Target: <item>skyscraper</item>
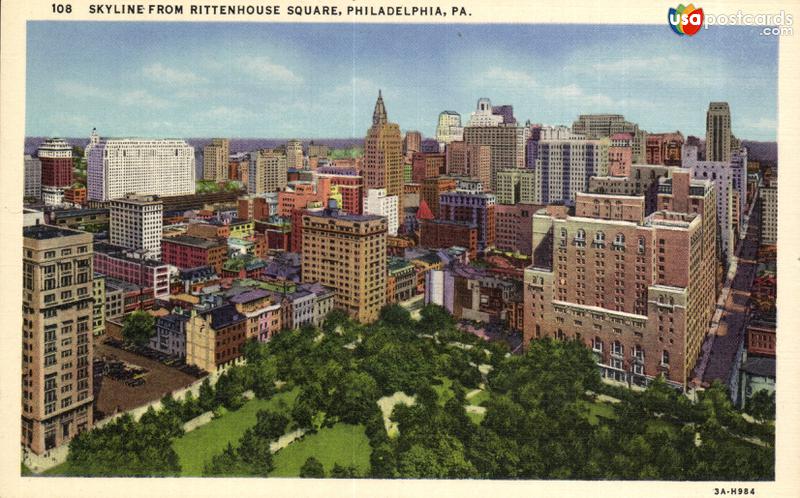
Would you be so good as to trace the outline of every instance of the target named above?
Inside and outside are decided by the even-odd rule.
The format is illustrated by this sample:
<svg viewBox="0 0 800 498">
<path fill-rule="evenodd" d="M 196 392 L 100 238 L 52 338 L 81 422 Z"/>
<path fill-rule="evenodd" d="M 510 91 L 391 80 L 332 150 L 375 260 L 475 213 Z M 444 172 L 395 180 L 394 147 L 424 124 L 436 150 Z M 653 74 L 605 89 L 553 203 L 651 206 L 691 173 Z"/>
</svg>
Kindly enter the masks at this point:
<svg viewBox="0 0 800 498">
<path fill-rule="evenodd" d="M 64 140 L 60 138 L 53 138 L 47 140 L 38 147 L 38 157 L 41 162 L 41 182 L 42 186 L 51 187 L 67 187 L 71 185 L 73 180 L 72 147 Z"/>
<path fill-rule="evenodd" d="M 203 156 L 203 180 L 223 181 L 228 179 L 229 153 L 229 140 L 217 138 L 204 147 Z"/>
<path fill-rule="evenodd" d="M 304 161 L 302 143 L 300 140 L 292 139 L 287 142 L 286 146 L 287 168 L 294 169 L 302 169 L 304 165 Z"/>
<path fill-rule="evenodd" d="M 436 131 L 436 141 L 440 144 L 440 148 L 444 148 L 444 146 L 454 141 L 459 141 L 463 140 L 463 128 L 461 122 L 461 118 L 460 114 L 454 111 L 446 111 L 441 112 L 439 115 Z"/>
<path fill-rule="evenodd" d="M 369 215 L 347 215 L 336 209 L 329 208 L 317 213 L 306 212 L 302 217 L 302 280 L 306 282 L 318 282 L 335 290 L 335 306 L 347 312 L 354 318 L 363 323 L 375 321 L 386 300 L 386 251 L 387 219 L 381 216 Z"/>
<path fill-rule="evenodd" d="M 502 125 L 502 116 L 491 114 L 491 105 L 487 102 L 478 102 L 489 109 L 472 114 L 482 114 L 482 118 L 470 119 L 470 125 L 464 129 L 464 141 L 466 145 L 478 145 L 489 146 L 491 151 L 490 176 L 490 182 L 488 190 L 494 190 L 497 179 L 497 173 L 503 169 L 516 168 L 523 168 L 525 161 L 525 145 L 528 132 L 527 128 L 514 125 Z M 471 126 L 474 122 L 477 126 Z"/>
<path fill-rule="evenodd" d="M 720 161 L 725 162 L 730 161 L 731 155 L 731 119 L 729 106 L 727 102 L 711 102 L 707 111 L 706 126 L 706 160 L 711 161 Z"/>
<path fill-rule="evenodd" d="M 259 194 L 271 192 L 279 192 L 285 189 L 287 185 L 287 160 L 285 155 L 274 151 L 270 149 L 261 149 L 250 154 L 248 177 L 248 194 Z"/>
<path fill-rule="evenodd" d="M 22 362 L 22 444 L 38 455 L 66 443 L 78 433 L 90 429 L 93 423 L 93 411 L 92 368 L 93 348 L 91 339 L 93 310 L 92 234 L 48 225 L 39 224 L 23 228 L 23 315 Z"/>
<path fill-rule="evenodd" d="M 380 90 L 373 113 L 373 123 L 365 139 L 365 150 L 363 171 L 366 189 L 386 189 L 386 195 L 393 195 L 398 197 L 398 225 L 402 225 L 403 203 L 403 165 L 402 146 L 403 142 L 398 124 L 388 122 L 387 114 Z"/>
<path fill-rule="evenodd" d="M 150 259 L 159 259 L 161 255 L 161 250 L 163 202 L 156 196 L 148 196 L 129 194 L 123 198 L 112 200 L 110 204 L 110 243 L 134 251 L 141 251 L 141 256 Z"/>
<path fill-rule="evenodd" d="M 582 135 L 588 139 L 593 139 L 608 138 L 620 133 L 630 133 L 632 139 L 631 143 L 633 163 L 646 163 L 646 139 L 647 133 L 639 128 L 638 124 L 632 122 L 626 121 L 622 115 L 614 114 L 588 114 L 586 115 L 580 115 L 578 119 L 573 123 L 572 130 L 575 134 Z"/>
<path fill-rule="evenodd" d="M 41 160 L 30 156 L 31 155 L 25 155 L 24 162 L 24 197 L 37 199 L 41 197 L 42 183 L 41 185 L 42 169 Z"/>
<path fill-rule="evenodd" d="M 88 158 L 87 174 L 88 200 L 106 201 L 123 197 L 128 193 L 135 193 L 165 196 L 190 195 L 195 193 L 195 164 L 194 149 L 183 140 L 167 139 L 108 139 L 102 138 L 92 147 Z"/>
</svg>

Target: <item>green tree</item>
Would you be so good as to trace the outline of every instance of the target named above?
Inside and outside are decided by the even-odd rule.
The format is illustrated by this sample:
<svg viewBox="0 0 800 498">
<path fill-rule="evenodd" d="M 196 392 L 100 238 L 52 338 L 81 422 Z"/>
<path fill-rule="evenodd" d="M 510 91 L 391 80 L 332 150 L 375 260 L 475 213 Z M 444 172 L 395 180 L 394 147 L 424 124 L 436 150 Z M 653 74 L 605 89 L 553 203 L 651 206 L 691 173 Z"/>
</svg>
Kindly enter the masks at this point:
<svg viewBox="0 0 800 498">
<path fill-rule="evenodd" d="M 136 311 L 126 316 L 123 321 L 123 326 L 122 333 L 124 340 L 139 347 L 147 345 L 155 333 L 155 320 L 153 316 L 146 312 L 142 311 Z"/>
<path fill-rule="evenodd" d="M 272 453 L 270 448 L 271 438 L 261 437 L 258 433 L 256 428 L 252 428 L 246 430 L 240 441 L 240 445 L 237 451 L 239 457 L 249 468 L 250 472 L 254 475 L 266 477 L 274 467 Z"/>
<path fill-rule="evenodd" d="M 211 385 L 208 377 L 206 377 L 200 386 L 198 403 L 200 407 L 204 412 L 213 410 L 217 405 L 214 386 Z"/>
<path fill-rule="evenodd" d="M 342 466 L 337 463 L 335 463 L 331 471 L 330 478 L 354 478 L 359 477 L 357 469 L 353 465 L 347 466 Z"/>
<path fill-rule="evenodd" d="M 746 406 L 745 411 L 758 420 L 762 421 L 775 419 L 776 405 L 776 399 L 775 392 L 770 393 L 764 389 L 756 391 L 751 398 L 746 401 Z"/>
<path fill-rule="evenodd" d="M 321 462 L 312 456 L 307 458 L 307 459 L 300 469 L 300 477 L 307 478 L 325 478 L 325 471 L 323 466 Z"/>
<path fill-rule="evenodd" d="M 409 311 L 397 304 L 387 304 L 380 311 L 379 319 L 388 325 L 396 327 L 411 327 L 413 324 Z"/>
<path fill-rule="evenodd" d="M 259 410 L 257 413 L 257 421 L 252 430 L 254 435 L 259 438 L 268 441 L 274 441 L 284 434 L 289 421 L 288 417 L 283 414 L 268 410 Z"/>
</svg>

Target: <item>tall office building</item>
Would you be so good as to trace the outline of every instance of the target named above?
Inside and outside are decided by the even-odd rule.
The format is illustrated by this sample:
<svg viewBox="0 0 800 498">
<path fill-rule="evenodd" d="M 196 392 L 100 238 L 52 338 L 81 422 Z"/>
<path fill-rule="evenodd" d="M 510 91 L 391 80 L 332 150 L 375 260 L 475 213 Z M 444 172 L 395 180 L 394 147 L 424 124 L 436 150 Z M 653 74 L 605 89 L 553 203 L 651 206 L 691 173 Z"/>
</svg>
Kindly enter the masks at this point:
<svg viewBox="0 0 800 498">
<path fill-rule="evenodd" d="M 490 180 L 488 190 L 492 191 L 496 188 L 497 174 L 500 170 L 515 168 L 524 168 L 525 162 L 525 144 L 530 132 L 529 128 L 508 124 L 503 124 L 503 116 L 492 113 L 491 102 L 486 98 L 478 100 L 478 108 L 471 116 L 468 124 L 464 131 L 464 141 L 466 145 L 478 145 L 489 146 L 491 151 Z"/>
<path fill-rule="evenodd" d="M 459 141 L 463 140 L 463 128 L 461 122 L 461 118 L 460 114 L 454 111 L 446 111 L 441 112 L 439 115 L 436 131 L 436 141 L 440 144 L 440 149 L 454 141 Z"/>
<path fill-rule="evenodd" d="M 334 208 L 329 208 L 317 213 L 305 213 L 302 217 L 302 281 L 317 282 L 335 290 L 334 306 L 345 311 L 362 323 L 373 322 L 377 317 L 386 300 L 386 251 L 387 221 L 384 217 L 372 215 L 346 215 Z"/>
<path fill-rule="evenodd" d="M 481 182 L 487 189 L 491 182 L 491 147 L 480 145 L 468 145 L 462 141 L 453 141 L 446 147 L 446 171 L 448 175 L 461 176 L 477 180 Z"/>
<path fill-rule="evenodd" d="M 203 152 L 203 179 L 213 181 L 226 181 L 229 177 L 229 140 L 217 138 L 212 140 L 212 142 L 205 146 Z"/>
<path fill-rule="evenodd" d="M 164 196 L 193 195 L 195 191 L 195 164 L 194 149 L 183 140 L 169 139 L 107 139 L 101 138 L 89 153 L 87 171 L 88 201 L 106 201 L 122 197 L 129 193 L 135 193 Z"/>
<path fill-rule="evenodd" d="M 407 131 L 404 137 L 403 144 L 403 153 L 406 157 L 410 157 L 414 152 L 420 152 L 421 148 L 422 136 L 419 131 Z"/>
<path fill-rule="evenodd" d="M 632 150 L 632 159 L 633 163 L 646 163 L 646 138 L 647 134 L 644 130 L 640 130 L 637 124 L 625 120 L 624 116 L 616 114 L 588 114 L 586 115 L 580 115 L 578 119 L 573 123 L 572 130 L 575 134 L 581 135 L 588 139 L 595 139 L 608 138 L 621 133 L 629 133 L 631 137 L 630 145 Z"/>
<path fill-rule="evenodd" d="M 140 252 L 142 257 L 148 259 L 160 259 L 163 222 L 163 202 L 156 196 L 149 196 L 129 194 L 122 198 L 112 200 L 109 207 L 110 223 L 110 243 L 130 250 L 134 252 Z"/>
<path fill-rule="evenodd" d="M 73 155 L 72 148 L 66 141 L 60 138 L 53 138 L 47 140 L 40 145 L 37 152 L 37 156 L 41 162 L 41 182 L 42 186 L 51 187 L 67 187 L 71 185 L 73 181 L 73 164 L 72 159 Z"/>
<path fill-rule="evenodd" d="M 660 201 L 671 208 L 646 215 L 644 197 L 591 194 L 579 194 L 574 217 L 548 207 L 533 216 L 533 265 L 525 270 L 524 315 L 524 344 L 535 338 L 577 339 L 593 350 L 603 377 L 642 386 L 662 373 L 672 385 L 683 387 L 688 383 L 713 313 L 715 260 L 713 220 L 703 220 L 703 214 L 713 216 L 713 185 L 707 181 L 692 181 L 685 175 L 663 184 L 665 198 Z"/>
<path fill-rule="evenodd" d="M 533 199 L 527 199 L 523 201 L 538 204 L 546 204 L 556 202 L 572 203 L 575 199 L 575 194 L 579 192 L 587 192 L 589 185 L 589 179 L 593 176 L 608 176 L 609 140 L 566 139 L 568 140 L 547 140 L 538 142 L 537 155 L 535 166 L 535 194 Z"/>
<path fill-rule="evenodd" d="M 380 90 L 373 113 L 372 127 L 368 130 L 365 140 L 364 165 L 362 171 L 364 177 L 366 189 L 386 189 L 386 194 L 398 197 L 398 225 L 402 225 L 403 205 L 403 171 L 402 140 L 399 125 L 389 122 Z"/>
<path fill-rule="evenodd" d="M 287 160 L 286 155 L 269 149 L 261 149 L 250 154 L 249 162 L 248 181 L 248 194 L 258 194 L 283 191 L 287 185 Z"/>
<path fill-rule="evenodd" d="M 729 106 L 727 102 L 711 102 L 707 111 L 706 124 L 706 160 L 711 161 L 718 161 L 725 162 L 730 161 L 732 146 L 731 119 Z"/>
<path fill-rule="evenodd" d="M 301 140 L 293 139 L 286 142 L 286 152 L 287 168 L 292 169 L 302 169 L 304 165 L 303 146 Z"/>
<path fill-rule="evenodd" d="M 24 160 L 24 197 L 39 199 L 41 196 L 42 186 L 41 182 L 42 170 L 41 160 L 26 154 Z"/>
<path fill-rule="evenodd" d="M 761 245 L 777 245 L 777 225 L 778 203 L 778 196 L 777 181 L 772 180 L 767 182 L 764 186 L 760 188 L 761 206 L 761 211 L 762 215 L 761 222 Z"/>
<path fill-rule="evenodd" d="M 48 225 L 39 224 L 23 228 L 23 304 L 22 371 L 22 444 L 38 455 L 66 443 L 77 434 L 91 428 L 93 423 L 92 403 L 93 399 L 92 379 L 93 348 L 91 339 L 93 310 L 92 234 Z"/>
<path fill-rule="evenodd" d="M 382 216 L 387 218 L 387 233 L 392 236 L 396 236 L 398 232 L 398 215 L 397 211 L 398 207 L 398 197 L 393 195 L 387 195 L 385 189 L 368 189 L 364 202 L 364 214 L 368 214 Z"/>
<path fill-rule="evenodd" d="M 684 137 L 679 131 L 668 133 L 648 134 L 646 141 L 646 163 L 656 165 L 681 166 L 681 152 L 684 141 Z"/>
<path fill-rule="evenodd" d="M 731 155 L 728 161 L 704 161 L 698 160 L 698 150 L 696 146 L 685 145 L 682 150 L 682 162 L 683 168 L 688 169 L 694 178 L 700 180 L 710 180 L 715 186 L 717 206 L 717 219 L 719 226 L 719 232 L 722 262 L 726 264 L 734 257 L 736 245 L 736 233 L 744 214 L 746 199 L 747 165 L 747 153 L 745 149 L 739 150 Z"/>
</svg>

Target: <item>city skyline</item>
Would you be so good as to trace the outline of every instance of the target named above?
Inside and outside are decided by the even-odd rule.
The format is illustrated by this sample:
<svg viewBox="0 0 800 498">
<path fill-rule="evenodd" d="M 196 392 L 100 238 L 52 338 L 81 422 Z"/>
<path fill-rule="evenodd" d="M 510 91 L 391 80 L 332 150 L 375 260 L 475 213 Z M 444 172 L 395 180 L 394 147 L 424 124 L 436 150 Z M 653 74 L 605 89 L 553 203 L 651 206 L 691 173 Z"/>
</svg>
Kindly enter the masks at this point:
<svg viewBox="0 0 800 498">
<path fill-rule="evenodd" d="M 742 139 L 772 141 L 776 140 L 777 76 L 777 39 L 761 36 L 747 28 L 708 29 L 702 39 L 679 40 L 661 26 L 519 25 L 418 25 L 322 24 L 150 23 L 31 22 L 28 26 L 27 109 L 26 136 L 85 136 L 95 126 L 103 136 L 282 138 L 344 138 L 364 136 L 377 90 L 382 89 L 388 112 L 403 131 L 418 130 L 432 138 L 439 111 L 456 110 L 465 122 L 480 97 L 489 97 L 495 105 L 513 104 L 517 120 L 569 125 L 582 113 L 619 113 L 652 133 L 679 130 L 686 135 L 705 136 L 705 113 L 709 100 L 730 102 L 733 132 Z M 157 40 L 159 44 L 143 45 L 141 39 Z"/>
</svg>

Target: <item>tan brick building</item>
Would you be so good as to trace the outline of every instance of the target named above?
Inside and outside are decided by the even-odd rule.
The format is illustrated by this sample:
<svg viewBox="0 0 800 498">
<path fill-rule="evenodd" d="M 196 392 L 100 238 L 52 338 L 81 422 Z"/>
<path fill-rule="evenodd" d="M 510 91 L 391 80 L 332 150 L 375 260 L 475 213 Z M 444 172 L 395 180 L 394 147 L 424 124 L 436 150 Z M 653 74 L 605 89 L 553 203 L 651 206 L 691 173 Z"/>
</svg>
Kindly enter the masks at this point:
<svg viewBox="0 0 800 498">
<path fill-rule="evenodd" d="M 445 192 L 451 192 L 456 190 L 457 186 L 457 182 L 454 178 L 444 177 L 425 178 L 421 183 L 420 199 L 425 201 L 430 209 L 434 216 L 438 218 L 440 214 L 440 195 Z"/>
<path fill-rule="evenodd" d="M 23 292 L 22 383 L 22 444 L 37 454 L 65 444 L 78 433 L 90 429 L 93 423 L 92 404 L 93 400 L 92 379 L 93 348 L 92 341 L 93 297 L 92 234 L 46 225 L 33 225 L 23 229 Z"/>
<path fill-rule="evenodd" d="M 224 181 L 229 178 L 229 140 L 218 138 L 212 140 L 212 142 L 206 145 L 203 150 L 203 180 Z"/>
<path fill-rule="evenodd" d="M 403 142 L 399 125 L 389 122 L 382 97 L 380 91 L 373 114 L 373 125 L 368 131 L 365 139 L 364 162 L 362 170 L 365 189 L 376 189 L 385 188 L 387 196 L 398 196 L 398 226 L 403 224 L 403 171 L 404 161 L 402 153 L 402 146 Z"/>
<path fill-rule="evenodd" d="M 661 210 L 646 216 L 642 197 L 619 196 L 620 205 L 609 195 L 596 196 L 600 205 L 597 212 L 592 194 L 581 195 L 581 215 L 571 216 L 541 210 L 534 216 L 533 237 L 534 264 L 525 271 L 524 341 L 546 337 L 580 340 L 593 350 L 603 376 L 614 380 L 642 385 L 661 373 L 674 385 L 687 386 L 714 309 L 715 290 L 714 281 L 716 221 L 713 217 L 713 186 L 708 182 L 689 181 L 681 176 L 673 185 L 670 181 L 664 204 L 675 210 Z"/>
<path fill-rule="evenodd" d="M 363 323 L 375 321 L 386 300 L 386 279 L 387 257 L 386 242 L 388 223 L 385 217 L 370 215 L 348 215 L 334 209 L 327 209 L 318 213 L 307 213 L 302 216 L 303 235 L 302 244 L 302 281 L 319 283 L 335 290 L 335 307 L 345 310 L 353 317 Z"/>
<path fill-rule="evenodd" d="M 446 148 L 446 170 L 448 175 L 462 176 L 479 180 L 485 189 L 488 189 L 491 183 L 491 147 L 484 145 L 468 145 L 462 141 L 455 141 L 448 144 Z"/>
</svg>

